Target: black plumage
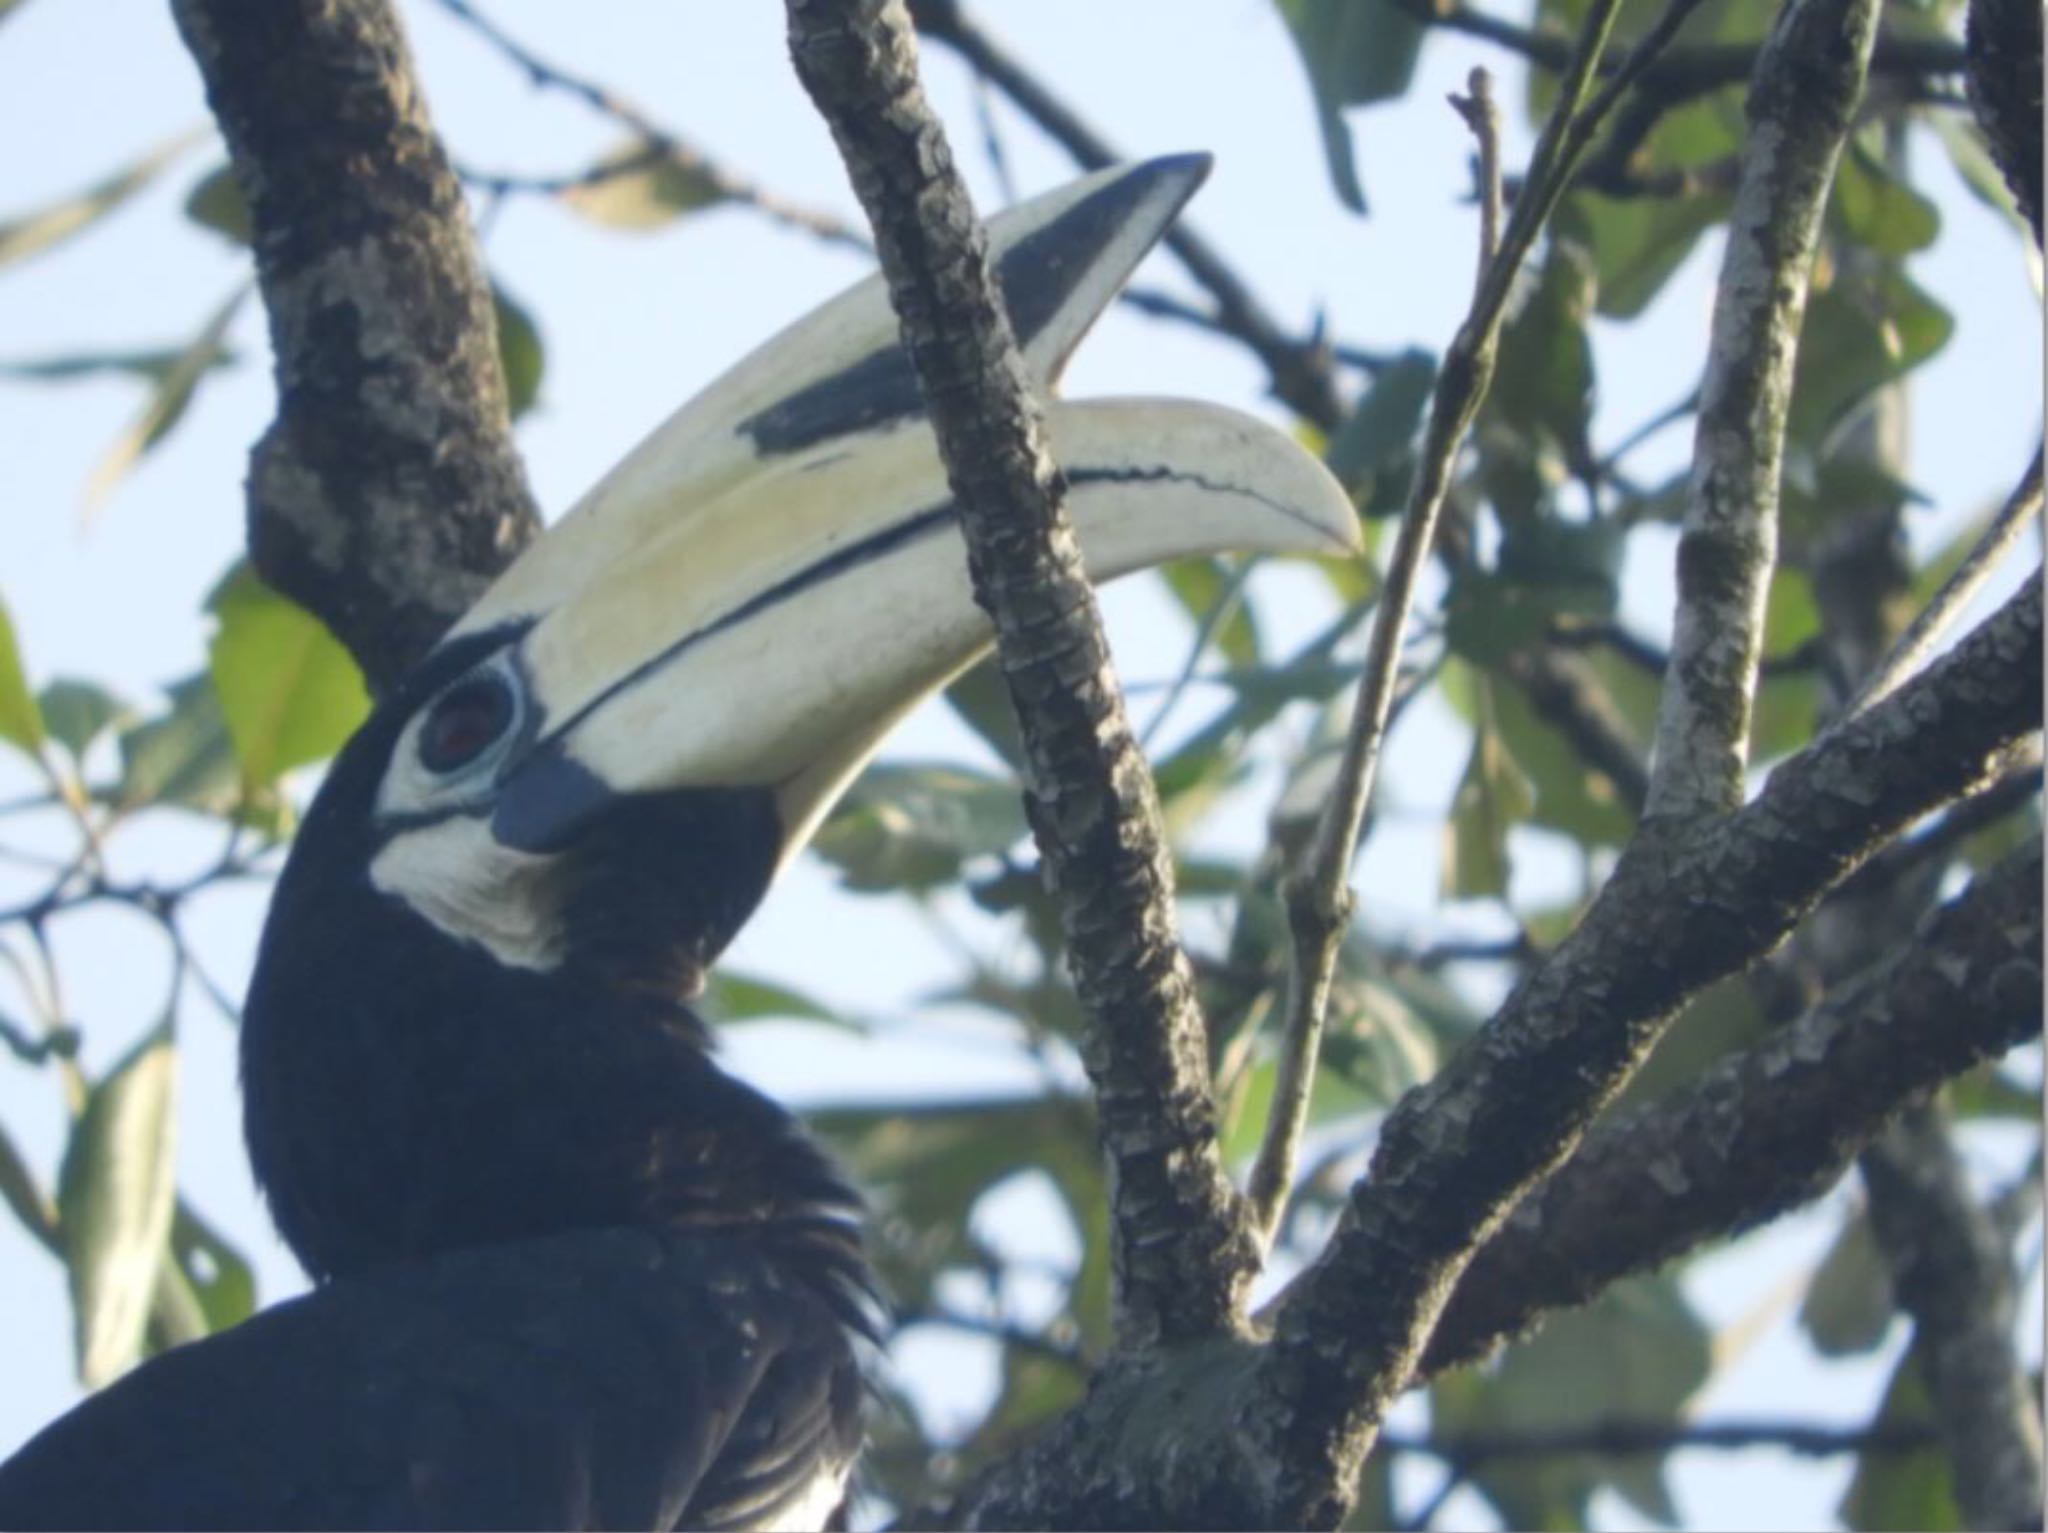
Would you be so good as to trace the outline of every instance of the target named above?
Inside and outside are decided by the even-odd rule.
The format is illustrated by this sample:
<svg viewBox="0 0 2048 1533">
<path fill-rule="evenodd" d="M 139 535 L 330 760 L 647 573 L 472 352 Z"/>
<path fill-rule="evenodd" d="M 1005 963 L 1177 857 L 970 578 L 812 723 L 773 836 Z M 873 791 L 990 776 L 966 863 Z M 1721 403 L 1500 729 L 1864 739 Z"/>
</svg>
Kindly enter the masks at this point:
<svg viewBox="0 0 2048 1533">
<path fill-rule="evenodd" d="M 860 1441 L 861 1384 L 853 1344 L 874 1329 L 873 1285 L 858 1246 L 858 1201 L 793 1118 L 711 1061 L 704 1028 L 681 1001 L 764 890 L 778 840 L 771 804 L 759 793 L 711 792 L 621 798 L 517 894 L 560 928 L 562 961 L 547 973 L 510 965 L 448 935 L 372 882 L 369 867 L 383 843 L 418 826 L 379 821 L 375 799 L 404 727 L 505 639 L 480 634 L 438 651 L 349 743 L 310 809 L 279 883 L 244 1018 L 243 1063 L 251 1156 L 282 1233 L 322 1286 L 223 1335 L 154 1360 L 61 1419 L 0 1470 L 0 1526 L 779 1526 L 841 1478 Z"/>
</svg>

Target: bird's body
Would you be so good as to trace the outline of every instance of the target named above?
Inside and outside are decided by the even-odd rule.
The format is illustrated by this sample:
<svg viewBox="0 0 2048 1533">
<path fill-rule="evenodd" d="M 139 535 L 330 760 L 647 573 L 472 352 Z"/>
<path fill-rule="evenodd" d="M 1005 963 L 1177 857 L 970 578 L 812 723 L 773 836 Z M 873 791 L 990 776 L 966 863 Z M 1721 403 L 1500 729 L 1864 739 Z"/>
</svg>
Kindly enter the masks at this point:
<svg viewBox="0 0 2048 1533">
<path fill-rule="evenodd" d="M 896 718 L 986 649 L 946 483 L 881 286 L 871 281 L 792 327 L 662 428 L 504 575 L 342 750 L 305 818 L 274 898 L 243 1020 L 243 1077 L 250 1158 L 282 1234 L 317 1282 L 313 1293 L 145 1365 L 47 1429 L 0 1469 L 0 1527 L 820 1527 L 839 1513 L 861 1437 L 861 1349 L 878 1330 L 875 1284 L 860 1251 L 858 1199 L 790 1115 L 717 1067 L 690 1003 L 715 958 Z M 1341 550 L 1356 537 L 1350 504 L 1319 466 L 1270 428 L 1206 405 L 1120 401 L 1055 407 L 1049 422 L 1096 578 L 1223 548 Z M 1002 215 L 990 233 L 1026 364 L 1042 387 L 1202 177 L 1207 162 L 1186 157 L 1105 172 Z"/>
</svg>

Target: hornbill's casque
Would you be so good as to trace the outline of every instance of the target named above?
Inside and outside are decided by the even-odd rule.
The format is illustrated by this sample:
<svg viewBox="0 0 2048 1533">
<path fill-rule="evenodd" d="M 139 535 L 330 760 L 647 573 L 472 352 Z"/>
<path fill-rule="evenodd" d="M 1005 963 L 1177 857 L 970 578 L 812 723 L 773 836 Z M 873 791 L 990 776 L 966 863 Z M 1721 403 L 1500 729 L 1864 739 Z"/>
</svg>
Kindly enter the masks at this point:
<svg viewBox="0 0 2048 1533">
<path fill-rule="evenodd" d="M 280 1231 L 317 1282 L 310 1294 L 142 1366 L 47 1429 L 0 1470 L 0 1526 L 816 1527 L 839 1507 L 862 1434 L 857 1340 L 877 1327 L 856 1196 L 788 1113 L 719 1069 L 687 1000 L 768 885 L 894 722 L 988 647 L 935 445 L 879 279 L 860 285 L 781 334 L 671 419 L 519 560 L 379 708 L 333 763 L 280 877 L 246 1006 L 242 1044 L 248 1148 Z M 1120 400 L 1050 406 L 1050 435 L 1094 578 L 1221 549 L 1342 551 L 1355 539 L 1350 504 L 1317 463 L 1279 432 L 1208 404 Z M 993 219 L 990 242 L 1025 359 L 1041 388 L 1201 180 L 1208 161 L 1192 155 L 1106 171 Z"/>
</svg>

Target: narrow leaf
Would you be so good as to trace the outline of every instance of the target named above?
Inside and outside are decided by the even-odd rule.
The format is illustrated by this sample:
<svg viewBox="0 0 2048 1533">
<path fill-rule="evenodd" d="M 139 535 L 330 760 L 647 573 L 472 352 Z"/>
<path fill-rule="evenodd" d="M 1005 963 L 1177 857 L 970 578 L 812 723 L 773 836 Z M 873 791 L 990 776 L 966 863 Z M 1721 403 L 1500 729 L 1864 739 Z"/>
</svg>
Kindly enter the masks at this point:
<svg viewBox="0 0 2048 1533">
<path fill-rule="evenodd" d="M 264 584 L 245 563 L 232 570 L 208 603 L 219 624 L 209 646 L 210 669 L 221 712 L 246 784 L 257 789 L 273 787 L 288 770 L 332 756 L 367 715 L 369 704 L 361 673 L 350 656 L 317 619 Z"/>
<path fill-rule="evenodd" d="M 173 1213 L 177 1055 L 168 1024 L 152 1032 L 93 1089 L 74 1128 L 60 1175 L 58 1205 L 74 1300 L 79 1377 L 88 1388 L 101 1388 L 138 1359 Z"/>
<path fill-rule="evenodd" d="M 44 740 L 44 720 L 28 685 L 15 630 L 4 601 L 0 599 L 0 737 L 32 757 L 37 755 Z"/>
<path fill-rule="evenodd" d="M 51 204 L 0 223 L 0 267 L 43 252 L 85 231 L 139 192 L 200 136 L 196 131 L 182 135 L 150 151 L 139 160 L 86 189 Z"/>
</svg>

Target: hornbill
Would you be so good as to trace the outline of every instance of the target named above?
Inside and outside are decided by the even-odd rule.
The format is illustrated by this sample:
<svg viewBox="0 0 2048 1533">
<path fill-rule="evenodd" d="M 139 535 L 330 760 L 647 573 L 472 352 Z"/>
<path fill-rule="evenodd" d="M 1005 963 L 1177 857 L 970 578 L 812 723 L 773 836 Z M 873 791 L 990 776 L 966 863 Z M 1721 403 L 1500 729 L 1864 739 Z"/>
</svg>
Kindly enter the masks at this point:
<svg viewBox="0 0 2048 1533">
<path fill-rule="evenodd" d="M 862 1435 L 861 1346 L 878 1333 L 876 1284 L 861 1252 L 858 1197 L 787 1112 L 718 1068 L 690 1000 L 713 960 L 895 720 L 987 649 L 942 468 L 880 279 L 870 279 L 783 332 L 668 421 L 524 554 L 374 713 L 331 765 L 280 876 L 247 999 L 241 1043 L 248 1150 L 279 1230 L 316 1282 L 310 1293 L 140 1367 L 42 1432 L 0 1471 L 0 1526 L 429 1526 L 715 1528 L 819 1526 L 841 1506 Z M 1280 432 L 1208 404 L 1117 400 L 1049 406 L 1048 427 L 1094 578 L 1221 549 L 1343 551 L 1356 537 L 1352 508 L 1322 468 Z M 1205 175 L 1207 157 L 1185 156 L 1105 171 L 993 219 L 990 244 L 1026 363 L 1041 389 Z"/>
</svg>

